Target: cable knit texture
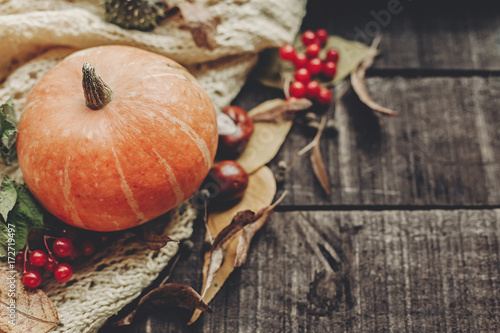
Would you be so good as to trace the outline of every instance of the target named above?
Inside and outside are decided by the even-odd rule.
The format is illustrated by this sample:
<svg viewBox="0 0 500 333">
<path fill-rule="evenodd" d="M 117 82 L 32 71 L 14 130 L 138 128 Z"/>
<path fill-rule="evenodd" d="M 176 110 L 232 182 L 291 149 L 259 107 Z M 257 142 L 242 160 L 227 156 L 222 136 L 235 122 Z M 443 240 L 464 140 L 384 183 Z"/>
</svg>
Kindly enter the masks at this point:
<svg viewBox="0 0 500 333">
<path fill-rule="evenodd" d="M 306 0 L 195 0 L 206 5 L 210 11 L 220 22 L 217 29 L 215 50 L 209 50 L 196 46 L 189 32 L 181 27 L 181 22 L 178 16 L 167 19 L 151 32 L 125 30 L 103 20 L 104 10 L 100 0 L 0 0 L 0 83 L 0 102 L 5 102 L 9 97 L 13 96 L 18 118 L 22 112 L 27 95 L 40 78 L 65 57 L 76 50 L 101 45 L 120 44 L 138 47 L 170 57 L 187 67 L 197 78 L 209 95 L 217 111 L 227 106 L 240 90 L 249 72 L 256 62 L 258 52 L 266 48 L 278 47 L 284 43 L 291 42 L 298 31 L 305 12 Z M 135 241 L 132 233 L 125 233 L 124 237 L 96 255 L 83 265 L 75 268 L 75 273 L 67 285 L 50 280 L 43 285 L 43 289 L 55 304 L 64 327 L 58 328 L 55 332 L 96 332 L 108 318 L 134 299 L 154 280 L 175 254 L 179 245 L 171 242 L 159 251 L 149 250 L 145 244 Z M 172 238 L 180 240 L 190 237 L 197 209 L 187 202 L 169 213 L 170 222 L 167 227 Z M 0 163 L 0 170 L 18 182 L 23 182 L 22 173 L 16 164 L 8 167 Z M 174 6 L 182 0 L 167 0 L 169 6 Z"/>
</svg>

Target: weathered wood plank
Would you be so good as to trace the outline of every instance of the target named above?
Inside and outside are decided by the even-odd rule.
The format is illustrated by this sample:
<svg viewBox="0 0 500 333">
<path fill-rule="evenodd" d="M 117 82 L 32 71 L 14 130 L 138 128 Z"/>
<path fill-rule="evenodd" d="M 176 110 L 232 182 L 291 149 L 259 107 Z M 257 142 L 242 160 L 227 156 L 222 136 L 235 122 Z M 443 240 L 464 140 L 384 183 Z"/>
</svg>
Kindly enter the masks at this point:
<svg viewBox="0 0 500 333">
<path fill-rule="evenodd" d="M 362 104 L 353 92 L 347 94 L 338 105 L 335 118 L 338 125 L 338 133 L 328 133 L 322 139 L 321 148 L 332 184 L 332 195 L 327 197 L 314 177 L 308 157 L 300 160 L 287 176 L 284 187 L 291 192 L 282 204 L 290 205 L 500 205 L 500 133 L 496 124 L 500 123 L 500 77 L 440 78 L 384 78 L 372 77 L 367 80 L 368 89 L 376 101 L 387 107 L 400 111 L 400 117 L 378 117 Z M 306 130 L 304 126 L 295 125 L 280 152 L 270 166 L 275 169 L 279 160 L 290 161 L 295 153 L 311 141 L 315 133 Z M 267 99 L 280 96 L 280 92 L 249 84 L 235 103 L 248 109 Z"/>
<path fill-rule="evenodd" d="M 329 33 L 360 41 L 369 44 L 377 33 L 382 33 L 381 49 L 384 53 L 374 68 L 379 69 L 481 70 L 500 70 L 500 51 L 498 37 L 500 24 L 500 12 L 497 7 L 461 7 L 457 8 L 455 4 L 447 7 L 421 6 L 418 2 L 398 1 L 386 1 L 348 11 L 336 9 L 337 3 L 316 0 L 309 3 L 308 14 L 304 19 L 303 30 L 310 29 L 327 28 Z M 399 6 L 390 7 L 389 3 L 399 3 Z"/>
<path fill-rule="evenodd" d="M 456 211 L 432 210 L 428 211 L 334 212 L 298 212 L 276 213 L 255 239 L 246 264 L 232 275 L 212 303 L 213 314 L 204 316 L 192 327 L 183 326 L 189 317 L 188 311 L 174 311 L 170 314 L 152 313 L 149 318 L 150 332 L 408 332 L 497 332 L 500 328 L 500 210 L 462 210 Z M 195 233 L 197 248 L 189 260 L 180 263 L 173 276 L 172 281 L 190 284 L 199 289 L 201 282 L 201 260 L 200 247 L 203 230 L 199 227 Z M 134 326 L 133 332 L 147 332 L 145 319 Z"/>
</svg>

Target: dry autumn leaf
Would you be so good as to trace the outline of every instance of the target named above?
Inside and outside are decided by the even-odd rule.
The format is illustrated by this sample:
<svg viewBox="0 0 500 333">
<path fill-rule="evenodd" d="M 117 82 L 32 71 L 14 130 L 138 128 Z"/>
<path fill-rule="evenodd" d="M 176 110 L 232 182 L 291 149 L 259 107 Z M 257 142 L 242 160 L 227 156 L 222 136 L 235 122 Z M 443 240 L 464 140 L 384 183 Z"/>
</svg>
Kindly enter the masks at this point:
<svg viewBox="0 0 500 333">
<path fill-rule="evenodd" d="M 325 167 L 322 156 L 320 151 L 319 144 L 316 144 L 312 150 L 310 158 L 313 168 L 314 173 L 319 181 L 322 187 L 328 195 L 331 195 L 331 186 L 328 174 Z"/>
<path fill-rule="evenodd" d="M 281 119 L 287 120 L 291 120 L 297 111 L 305 110 L 312 106 L 313 103 L 308 99 L 302 98 L 294 99 L 287 100 L 282 103 L 274 106 L 269 105 L 269 109 L 253 115 L 251 119 L 255 122 L 275 122 Z"/>
<path fill-rule="evenodd" d="M 201 300 L 201 296 L 191 287 L 186 285 L 173 283 L 169 283 L 154 289 L 141 298 L 137 306 L 137 309 L 117 323 L 118 326 L 131 324 L 135 317 L 147 308 L 148 304 L 158 308 L 184 307 L 198 309 L 199 311 L 212 313 L 212 311 L 208 305 Z"/>
<path fill-rule="evenodd" d="M 143 241 L 147 244 L 150 249 L 154 250 L 158 250 L 165 246 L 169 242 L 178 242 L 180 241 L 171 238 L 165 231 L 165 229 L 169 221 L 165 216 L 161 216 L 139 227 L 140 235 Z"/>
<path fill-rule="evenodd" d="M 366 70 L 372 66 L 374 62 L 374 60 L 378 53 L 377 48 L 380 41 L 378 36 L 373 42 L 368 54 L 361 64 L 352 72 L 351 77 L 351 84 L 354 90 L 362 102 L 373 110 L 380 113 L 384 115 L 393 116 L 397 116 L 398 112 L 382 106 L 377 103 L 373 100 L 369 94 L 367 89 L 365 80 Z"/>
<path fill-rule="evenodd" d="M 240 202 L 226 211 L 213 213 L 208 218 L 207 226 L 211 235 L 217 235 L 226 227 L 230 224 L 236 214 L 241 211 L 248 210 L 257 212 L 267 207 L 271 204 L 276 192 L 276 185 L 273 173 L 270 169 L 264 166 L 259 169 L 249 177 L 249 183 L 244 195 Z M 203 272 L 203 283 L 202 290 L 206 290 L 203 299 L 206 303 L 210 302 L 220 289 L 230 274 L 234 269 L 236 260 L 238 243 L 244 229 L 239 231 L 236 235 L 226 242 L 220 247 L 224 252 L 224 256 L 222 264 L 215 274 L 211 284 L 207 283 L 208 266 L 210 265 L 211 251 L 205 253 L 205 258 Z M 189 323 L 190 324 L 194 323 L 202 312 L 196 309 Z M 260 224 L 260 221 L 255 222 Z"/>
<path fill-rule="evenodd" d="M 13 273 L 0 269 L 0 332 L 21 333 L 32 332 L 43 333 L 48 332 L 58 326 L 63 326 L 59 320 L 56 308 L 48 297 L 47 297 L 41 289 L 29 290 L 25 288 L 20 280 L 14 277 Z M 9 323 L 12 318 L 9 316 L 11 313 L 10 308 L 13 298 L 9 294 L 11 291 L 10 285 L 15 286 L 15 325 Z"/>
<path fill-rule="evenodd" d="M 176 6 L 178 7 L 184 23 L 182 27 L 190 31 L 197 46 L 206 48 L 212 50 L 217 46 L 215 39 L 218 21 L 203 4 L 197 3 L 191 3 L 187 1 L 182 1 Z"/>
<path fill-rule="evenodd" d="M 244 168 L 247 173 L 252 174 L 261 167 L 269 162 L 275 157 L 286 138 L 293 124 L 293 120 L 284 120 L 282 119 L 275 122 L 256 122 L 254 125 L 254 131 L 246 148 L 236 161 Z M 281 99 L 275 99 L 264 102 L 248 112 L 249 116 L 253 118 L 257 115 L 276 107 L 281 107 L 287 102 Z"/>
</svg>

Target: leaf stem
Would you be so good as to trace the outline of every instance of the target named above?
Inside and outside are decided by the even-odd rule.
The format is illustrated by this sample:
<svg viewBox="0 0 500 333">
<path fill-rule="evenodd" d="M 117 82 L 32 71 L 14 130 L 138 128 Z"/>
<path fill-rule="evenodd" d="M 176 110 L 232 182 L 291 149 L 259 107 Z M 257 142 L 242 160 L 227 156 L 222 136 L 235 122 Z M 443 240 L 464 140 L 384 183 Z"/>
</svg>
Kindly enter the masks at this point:
<svg viewBox="0 0 500 333">
<path fill-rule="evenodd" d="M 50 249 L 47 243 L 47 238 L 54 238 L 56 237 L 47 236 L 49 235 L 44 235 L 44 243 L 49 255 L 50 255 L 51 259 L 55 261 L 54 262 L 58 265 L 59 264 L 58 262 L 55 258 L 50 250 Z"/>
</svg>

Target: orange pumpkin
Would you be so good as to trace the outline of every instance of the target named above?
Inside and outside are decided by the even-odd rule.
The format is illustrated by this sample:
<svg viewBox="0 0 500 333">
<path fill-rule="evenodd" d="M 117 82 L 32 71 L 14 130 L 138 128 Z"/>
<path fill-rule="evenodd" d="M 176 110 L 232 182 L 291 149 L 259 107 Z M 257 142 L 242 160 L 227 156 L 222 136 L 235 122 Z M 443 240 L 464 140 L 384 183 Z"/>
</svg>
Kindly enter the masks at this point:
<svg viewBox="0 0 500 333">
<path fill-rule="evenodd" d="M 120 230 L 136 226 L 162 215 L 192 195 L 204 180 L 214 160 L 218 141 L 215 111 L 209 97 L 194 77 L 183 67 L 171 59 L 136 48 L 124 46 L 102 46 L 79 51 L 69 56 L 43 77 L 30 94 L 18 126 L 19 133 L 17 143 L 18 158 L 27 186 L 40 203 L 50 212 L 60 219 L 74 226 L 91 230 L 106 231 Z"/>
</svg>

